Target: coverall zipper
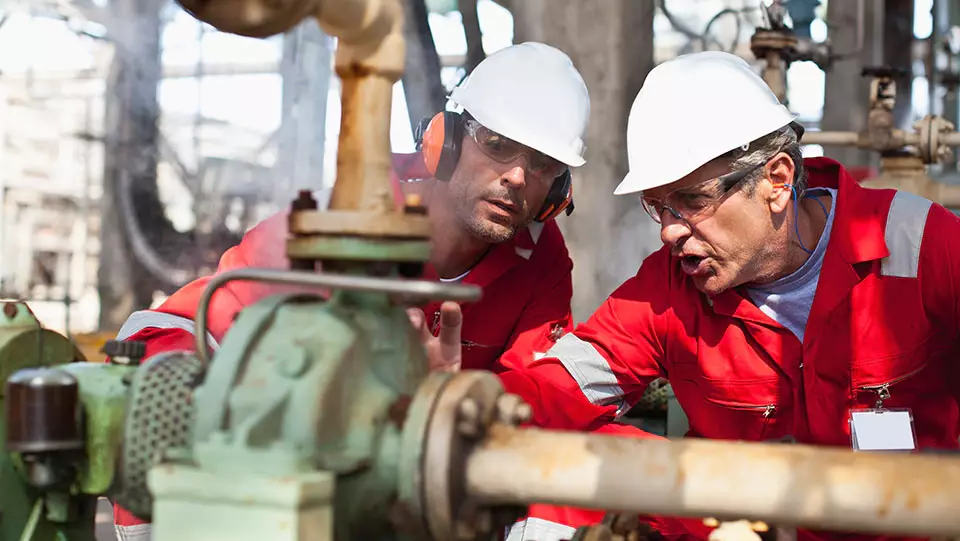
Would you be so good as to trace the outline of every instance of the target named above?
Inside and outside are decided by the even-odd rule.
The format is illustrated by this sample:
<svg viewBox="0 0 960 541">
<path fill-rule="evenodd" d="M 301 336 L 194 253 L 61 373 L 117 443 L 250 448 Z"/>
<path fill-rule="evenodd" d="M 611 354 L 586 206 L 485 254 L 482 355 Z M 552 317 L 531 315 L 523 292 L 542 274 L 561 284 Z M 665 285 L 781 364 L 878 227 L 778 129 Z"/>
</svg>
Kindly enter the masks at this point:
<svg viewBox="0 0 960 541">
<path fill-rule="evenodd" d="M 891 396 L 890 387 L 917 374 L 925 368 L 925 365 L 924 365 L 908 373 L 881 384 L 875 385 L 863 386 L 859 387 L 859 391 L 874 392 L 877 396 L 877 400 L 875 404 L 875 409 L 882 409 L 884 401 L 888 400 Z"/>
<path fill-rule="evenodd" d="M 762 421 L 760 432 L 758 439 L 762 440 L 766 432 L 771 419 L 776 416 L 777 407 L 775 404 L 757 405 L 735 404 L 725 404 L 718 402 L 718 404 L 731 409 L 743 411 L 762 411 L 763 423 Z"/>
</svg>

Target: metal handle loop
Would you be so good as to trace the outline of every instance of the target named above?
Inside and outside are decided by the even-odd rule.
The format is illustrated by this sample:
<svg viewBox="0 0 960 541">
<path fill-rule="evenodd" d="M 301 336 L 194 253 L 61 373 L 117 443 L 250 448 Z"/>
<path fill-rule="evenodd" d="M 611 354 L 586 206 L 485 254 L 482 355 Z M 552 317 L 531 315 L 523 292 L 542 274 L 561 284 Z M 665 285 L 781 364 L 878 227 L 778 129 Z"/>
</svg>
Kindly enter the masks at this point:
<svg viewBox="0 0 960 541">
<path fill-rule="evenodd" d="M 209 362 L 207 351 L 207 314 L 213 294 L 220 288 L 231 281 L 242 280 L 359 291 L 386 293 L 411 299 L 424 300 L 449 300 L 465 302 L 473 302 L 480 299 L 482 292 L 481 287 L 419 280 L 411 280 L 319 273 L 311 271 L 292 271 L 254 268 L 245 268 L 228 271 L 212 277 L 199 302 L 195 319 L 197 330 L 195 336 L 197 357 L 206 366 Z"/>
</svg>

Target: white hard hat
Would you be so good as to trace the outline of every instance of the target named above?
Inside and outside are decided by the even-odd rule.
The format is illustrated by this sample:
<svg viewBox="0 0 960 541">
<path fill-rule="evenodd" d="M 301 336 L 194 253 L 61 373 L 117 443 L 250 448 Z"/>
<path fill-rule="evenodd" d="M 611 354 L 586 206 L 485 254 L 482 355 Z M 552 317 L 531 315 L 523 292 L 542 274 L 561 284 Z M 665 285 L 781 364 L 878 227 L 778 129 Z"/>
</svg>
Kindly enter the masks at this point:
<svg viewBox="0 0 960 541">
<path fill-rule="evenodd" d="M 482 125 L 500 134 L 541 152 L 569 166 L 575 167 L 583 165 L 585 148 L 584 138 L 590 115 L 590 101 L 585 83 L 569 57 L 556 48 L 538 42 L 526 42 L 501 49 L 484 59 L 460 85 L 454 89 L 450 97 Z"/>
<path fill-rule="evenodd" d="M 797 117 L 783 106 L 769 87 L 742 58 L 725 52 L 708 51 L 681 56 L 658 65 L 649 73 L 632 106 L 627 124 L 627 144 L 629 171 L 614 193 L 618 195 L 638 192 L 669 184 L 679 180 L 715 158 L 790 124 Z"/>
</svg>

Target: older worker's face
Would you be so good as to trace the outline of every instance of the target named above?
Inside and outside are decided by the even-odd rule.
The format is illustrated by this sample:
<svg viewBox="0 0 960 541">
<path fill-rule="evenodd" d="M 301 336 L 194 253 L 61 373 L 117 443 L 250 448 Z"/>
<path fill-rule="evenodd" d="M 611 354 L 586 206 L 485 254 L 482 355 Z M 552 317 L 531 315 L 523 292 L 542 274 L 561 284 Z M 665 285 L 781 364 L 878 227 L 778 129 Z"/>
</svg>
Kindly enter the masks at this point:
<svg viewBox="0 0 960 541">
<path fill-rule="evenodd" d="M 671 248 L 671 254 L 680 260 L 681 270 L 692 278 L 698 289 L 711 296 L 731 288 L 758 280 L 778 264 L 785 241 L 786 228 L 781 227 L 790 197 L 789 185 L 793 177 L 793 163 L 785 153 L 778 153 L 772 159 L 749 170 L 731 173 L 730 165 L 721 159 L 710 162 L 673 184 L 644 192 L 642 199 L 645 208 L 661 225 L 661 240 Z"/>
</svg>

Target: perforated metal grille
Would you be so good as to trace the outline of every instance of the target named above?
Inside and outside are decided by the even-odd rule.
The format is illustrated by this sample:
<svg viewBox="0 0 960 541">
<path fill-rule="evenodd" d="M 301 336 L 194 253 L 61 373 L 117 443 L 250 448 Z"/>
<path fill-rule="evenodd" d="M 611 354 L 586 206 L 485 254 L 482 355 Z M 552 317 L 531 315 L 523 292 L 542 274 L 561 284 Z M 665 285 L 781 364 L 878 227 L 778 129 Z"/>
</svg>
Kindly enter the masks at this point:
<svg viewBox="0 0 960 541">
<path fill-rule="evenodd" d="M 153 465 L 159 462 L 169 448 L 187 448 L 191 442 L 191 429 L 193 421 L 192 394 L 203 373 L 201 362 L 185 351 L 153 356 L 138 369 L 131 386 L 131 393 L 126 415 L 123 446 L 119 471 L 119 490 L 116 496 L 116 502 L 140 518 L 146 520 L 151 518 L 152 498 L 147 485 L 147 473 Z"/>
<path fill-rule="evenodd" d="M 660 378 L 651 382 L 639 401 L 635 407 L 643 411 L 665 411 L 667 408 L 668 388 L 667 390 L 668 381 L 664 379 Z"/>
</svg>

